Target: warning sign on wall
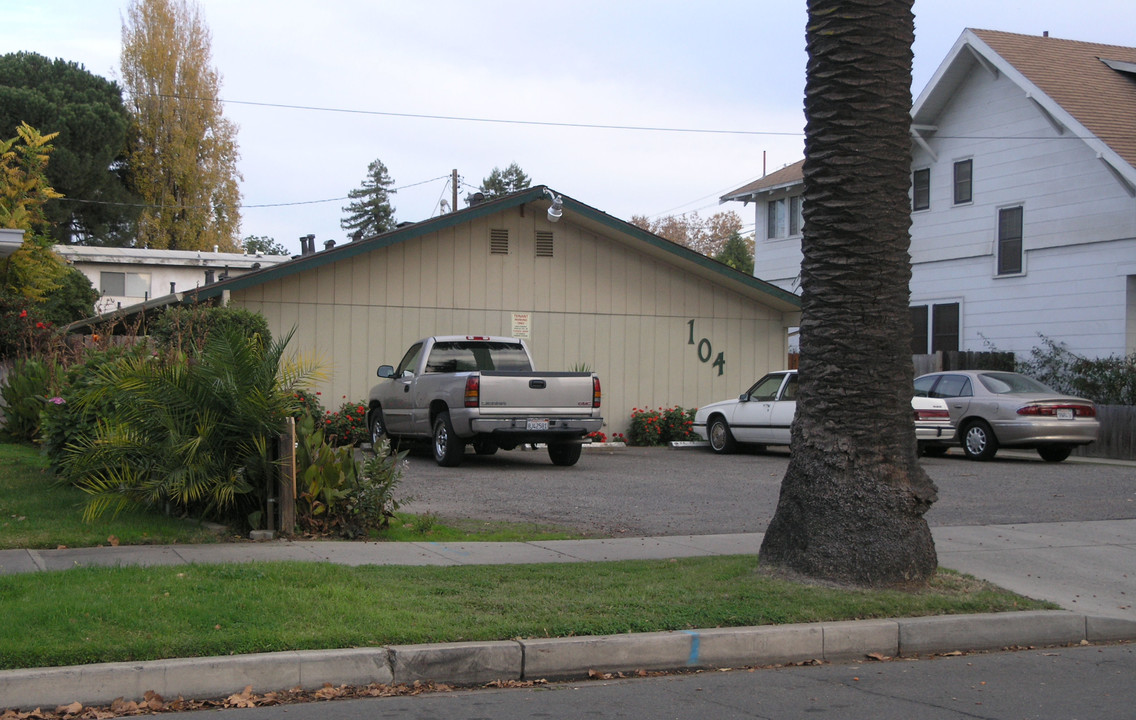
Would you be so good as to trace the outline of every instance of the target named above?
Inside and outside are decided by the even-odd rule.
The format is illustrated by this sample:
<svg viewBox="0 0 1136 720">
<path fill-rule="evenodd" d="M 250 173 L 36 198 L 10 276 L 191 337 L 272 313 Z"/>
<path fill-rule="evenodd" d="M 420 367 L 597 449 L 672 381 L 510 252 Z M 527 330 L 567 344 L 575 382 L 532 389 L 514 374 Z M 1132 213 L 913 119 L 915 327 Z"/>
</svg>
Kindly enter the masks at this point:
<svg viewBox="0 0 1136 720">
<path fill-rule="evenodd" d="M 525 312 L 514 312 L 512 315 L 512 337 L 527 340 L 531 338 L 530 332 L 531 328 L 531 313 Z"/>
</svg>

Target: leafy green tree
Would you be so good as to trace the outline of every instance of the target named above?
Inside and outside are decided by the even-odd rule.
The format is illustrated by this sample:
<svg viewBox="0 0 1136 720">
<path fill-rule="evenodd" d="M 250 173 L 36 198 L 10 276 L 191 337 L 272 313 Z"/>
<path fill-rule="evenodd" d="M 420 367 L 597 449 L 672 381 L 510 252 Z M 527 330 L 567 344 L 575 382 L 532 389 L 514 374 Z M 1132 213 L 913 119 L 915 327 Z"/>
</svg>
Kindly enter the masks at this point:
<svg viewBox="0 0 1136 720">
<path fill-rule="evenodd" d="M 56 289 L 42 302 L 42 312 L 46 321 L 60 327 L 75 321 L 95 316 L 95 304 L 100 296 L 86 275 L 73 267 L 65 267 L 65 271 L 58 279 Z"/>
<path fill-rule="evenodd" d="M 808 54 L 805 95 L 804 223 L 800 339 L 800 385 L 791 436 L 792 452 L 775 512 L 759 549 L 762 563 L 825 579 L 872 586 L 923 585 L 938 568 L 934 543 L 924 515 L 937 498 L 937 488 L 918 463 L 910 402 L 913 376 L 909 347 L 910 216 L 909 203 L 911 75 L 914 26 L 911 0 L 809 0 L 806 39 Z"/>
<path fill-rule="evenodd" d="M 64 199 L 48 203 L 44 208 L 52 239 L 59 244 L 128 245 L 133 239 L 133 223 L 138 214 L 137 199 L 128 192 L 124 183 L 125 157 L 130 119 L 123 103 L 121 90 L 117 84 L 87 71 L 82 65 L 60 59 L 51 60 L 35 53 L 19 52 L 0 56 L 0 137 L 7 137 L 23 124 L 58 133 L 46 175 L 50 185 L 64 195 Z"/>
<path fill-rule="evenodd" d="M 351 190 L 347 196 L 353 201 L 342 210 L 350 214 L 340 222 L 341 229 L 358 233 L 360 237 L 370 237 L 393 229 L 395 225 L 394 210 L 390 202 L 390 196 L 397 191 L 391 188 L 395 181 L 389 176 L 386 166 L 378 158 L 369 164 L 367 175 L 360 188 Z"/>
<path fill-rule="evenodd" d="M 264 255 L 290 255 L 289 250 L 281 244 L 277 242 L 273 238 L 266 236 L 255 236 L 251 235 L 244 238 L 241 244 L 244 251 L 249 254 L 253 254 L 260 253 Z"/>
<path fill-rule="evenodd" d="M 138 246 L 162 249 L 207 250 L 216 245 L 225 250 L 236 250 L 240 216 L 237 127 L 224 116 L 218 99 L 221 77 L 211 64 L 211 35 L 194 0 L 130 0 L 122 32 L 121 73 L 134 125 L 128 159 L 130 185 L 146 204 L 138 221 Z"/>
<path fill-rule="evenodd" d="M 482 182 L 479 189 L 487 200 L 529 188 L 532 179 L 513 161 L 503 172 L 496 166 Z"/>
<path fill-rule="evenodd" d="M 748 275 L 753 275 L 754 269 L 753 238 L 743 238 L 739 232 L 734 231 L 718 253 L 714 257 L 714 259 Z"/>
<path fill-rule="evenodd" d="M 52 142 L 58 133 L 44 135 L 25 122 L 17 128 L 17 135 L 7 140 L 0 140 L 0 227 L 41 233 L 49 227 L 43 208 L 48 201 L 62 196 L 51 187 L 46 171 L 53 148 Z"/>
</svg>

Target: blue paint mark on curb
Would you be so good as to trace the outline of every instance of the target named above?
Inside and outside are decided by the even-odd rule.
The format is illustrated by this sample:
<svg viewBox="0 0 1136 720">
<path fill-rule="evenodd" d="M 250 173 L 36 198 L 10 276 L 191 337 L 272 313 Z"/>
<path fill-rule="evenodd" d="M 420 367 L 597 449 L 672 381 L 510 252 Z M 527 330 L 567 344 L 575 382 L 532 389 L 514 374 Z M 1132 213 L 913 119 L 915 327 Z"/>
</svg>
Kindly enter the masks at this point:
<svg viewBox="0 0 1136 720">
<path fill-rule="evenodd" d="M 698 665 L 700 649 L 700 635 L 697 631 L 683 630 L 687 634 L 691 636 L 691 645 L 690 654 L 687 663 L 688 666 Z"/>
</svg>

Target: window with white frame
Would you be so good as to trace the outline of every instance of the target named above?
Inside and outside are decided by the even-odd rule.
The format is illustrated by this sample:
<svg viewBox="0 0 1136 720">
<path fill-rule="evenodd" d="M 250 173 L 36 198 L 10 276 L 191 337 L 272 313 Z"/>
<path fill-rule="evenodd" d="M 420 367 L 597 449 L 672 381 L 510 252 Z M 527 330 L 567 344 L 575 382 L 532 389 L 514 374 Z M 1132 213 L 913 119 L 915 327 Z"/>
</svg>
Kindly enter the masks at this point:
<svg viewBox="0 0 1136 720">
<path fill-rule="evenodd" d="M 954 205 L 969 203 L 973 201 L 973 160 L 968 159 L 960 161 L 954 163 Z"/>
<path fill-rule="evenodd" d="M 1023 273 L 1023 206 L 1016 206 L 998 210 L 997 245 L 997 275 L 1011 275 Z"/>
<path fill-rule="evenodd" d="M 912 187 L 912 210 L 914 211 L 930 209 L 930 169 L 927 168 L 913 170 Z"/>
<path fill-rule="evenodd" d="M 780 238 L 791 237 L 800 235 L 803 227 L 802 195 L 768 201 L 766 206 L 767 238 Z"/>
<path fill-rule="evenodd" d="M 102 271 L 100 275 L 100 290 L 103 295 L 126 297 L 149 297 L 151 278 L 151 273 L 119 272 Z"/>
<path fill-rule="evenodd" d="M 915 305 L 910 307 L 912 323 L 912 336 L 911 351 L 913 355 L 922 355 L 941 351 L 946 352 L 959 351 L 960 329 L 960 302 L 944 302 Z"/>
</svg>

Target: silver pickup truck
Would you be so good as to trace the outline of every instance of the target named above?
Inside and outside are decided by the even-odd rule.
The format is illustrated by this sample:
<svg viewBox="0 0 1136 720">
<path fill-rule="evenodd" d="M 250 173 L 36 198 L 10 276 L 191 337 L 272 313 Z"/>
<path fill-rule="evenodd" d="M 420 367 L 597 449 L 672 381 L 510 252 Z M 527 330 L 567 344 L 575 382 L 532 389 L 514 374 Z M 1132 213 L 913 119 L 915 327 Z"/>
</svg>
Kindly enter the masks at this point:
<svg viewBox="0 0 1136 720">
<path fill-rule="evenodd" d="M 430 440 L 437 464 L 456 467 L 462 460 L 468 442 L 477 454 L 490 455 L 499 449 L 510 450 L 524 444 L 545 443 L 552 463 L 567 466 L 577 463 L 586 436 L 602 427 L 600 380 L 590 372 L 536 372 L 525 342 L 513 338 L 478 336 L 441 336 L 422 339 L 411 346 L 397 367 L 382 364 L 376 372 L 381 381 L 370 390 L 369 421 L 374 448 L 387 436 L 394 444 L 402 440 Z"/>
</svg>

